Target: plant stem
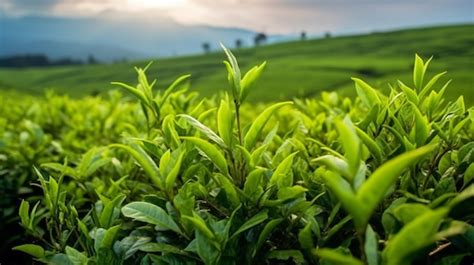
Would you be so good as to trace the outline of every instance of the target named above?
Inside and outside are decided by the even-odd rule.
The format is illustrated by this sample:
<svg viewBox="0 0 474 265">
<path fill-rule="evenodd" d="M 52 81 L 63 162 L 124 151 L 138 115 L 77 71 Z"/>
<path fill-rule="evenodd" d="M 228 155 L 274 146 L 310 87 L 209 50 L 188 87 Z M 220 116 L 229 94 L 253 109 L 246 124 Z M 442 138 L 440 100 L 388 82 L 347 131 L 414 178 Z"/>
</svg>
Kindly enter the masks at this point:
<svg viewBox="0 0 474 265">
<path fill-rule="evenodd" d="M 367 260 L 367 258 L 365 254 L 365 249 L 364 234 L 366 233 L 359 233 L 358 231 L 357 235 L 359 243 L 360 256 L 362 261 L 366 264 Z"/>
<path fill-rule="evenodd" d="M 234 99 L 234 103 L 236 112 L 236 116 L 238 133 L 239 143 L 240 146 L 243 146 L 242 135 L 241 127 L 240 114 L 240 104 L 237 99 Z M 239 186 L 242 187 L 244 182 L 244 167 L 245 165 L 243 155 L 241 152 L 239 163 L 240 162 L 237 167 L 238 169 L 237 171 Z"/>
<path fill-rule="evenodd" d="M 237 175 L 238 173 L 237 166 L 237 162 L 233 155 L 232 150 L 228 149 L 227 151 L 230 157 L 232 164 L 232 175 Z M 236 184 L 241 184 L 237 182 L 238 183 L 233 183 Z"/>
<path fill-rule="evenodd" d="M 243 146 L 242 141 L 241 125 L 240 120 L 240 104 L 236 101 L 238 100 L 234 100 L 235 107 L 236 111 L 237 127 L 238 129 L 239 145 Z"/>
</svg>

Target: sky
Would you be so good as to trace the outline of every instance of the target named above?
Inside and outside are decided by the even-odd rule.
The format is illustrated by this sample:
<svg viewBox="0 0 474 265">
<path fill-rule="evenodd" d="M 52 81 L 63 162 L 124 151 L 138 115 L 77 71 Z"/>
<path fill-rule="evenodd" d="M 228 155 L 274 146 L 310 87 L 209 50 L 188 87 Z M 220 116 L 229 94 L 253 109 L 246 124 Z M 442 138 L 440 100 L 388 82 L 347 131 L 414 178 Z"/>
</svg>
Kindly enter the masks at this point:
<svg viewBox="0 0 474 265">
<path fill-rule="evenodd" d="M 378 30 L 445 24 L 468 23 L 474 23 L 474 0 L 322 0 L 0 0 L 1 14 L 9 17 L 33 15 L 65 17 L 112 17 L 130 16 L 166 19 L 185 25 L 206 25 L 220 27 L 231 27 L 242 28 L 274 34 L 293 34 L 306 30 L 309 35 L 329 31 L 337 33 L 347 33 L 368 32 Z"/>
</svg>

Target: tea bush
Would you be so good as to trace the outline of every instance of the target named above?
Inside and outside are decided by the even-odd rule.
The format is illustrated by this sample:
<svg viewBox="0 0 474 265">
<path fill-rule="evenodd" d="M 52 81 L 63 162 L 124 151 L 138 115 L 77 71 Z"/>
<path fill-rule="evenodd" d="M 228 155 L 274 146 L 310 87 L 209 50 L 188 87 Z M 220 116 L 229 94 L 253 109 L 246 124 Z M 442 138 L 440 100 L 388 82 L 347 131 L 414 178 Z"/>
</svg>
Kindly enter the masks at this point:
<svg viewBox="0 0 474 265">
<path fill-rule="evenodd" d="M 2 220 L 12 219 L 3 228 L 18 222 L 24 229 L 23 243 L 13 249 L 29 254 L 35 261 L 53 264 L 410 264 L 458 264 L 472 261 L 474 245 L 474 185 L 474 107 L 465 107 L 463 97 L 448 103 L 442 97 L 449 83 L 439 84 L 442 73 L 428 79 L 425 74 L 429 63 L 416 55 L 412 86 L 399 81 L 386 96 L 360 79 L 353 78 L 358 97 L 354 100 L 339 97 L 337 93 L 323 93 L 320 99 L 299 99 L 267 105 L 248 105 L 244 102 L 265 69 L 265 62 L 243 74 L 231 52 L 224 48 L 228 60 L 224 62 L 228 72 L 229 93 L 209 99 L 200 99 L 197 94 L 188 92 L 188 76 L 182 76 L 166 89 L 157 89 L 146 77 L 146 68 L 136 68 L 138 77 L 137 86 L 115 82 L 136 100 L 128 103 L 116 91 L 108 99 L 92 98 L 77 100 L 50 94 L 43 100 L 25 99 L 21 105 L 4 104 L 0 108 L 5 115 L 0 119 L 2 192 Z M 19 218 L 12 218 L 17 196 L 24 198 L 18 208 Z"/>
</svg>

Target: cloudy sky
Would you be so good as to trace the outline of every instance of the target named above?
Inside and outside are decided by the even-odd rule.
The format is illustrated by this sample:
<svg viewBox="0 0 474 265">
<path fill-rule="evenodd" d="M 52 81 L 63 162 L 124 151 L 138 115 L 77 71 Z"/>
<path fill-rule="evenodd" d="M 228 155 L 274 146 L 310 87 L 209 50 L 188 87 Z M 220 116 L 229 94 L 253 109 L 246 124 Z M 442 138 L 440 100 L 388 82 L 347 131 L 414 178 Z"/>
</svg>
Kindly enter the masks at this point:
<svg viewBox="0 0 474 265">
<path fill-rule="evenodd" d="M 270 33 L 290 34 L 306 30 L 311 33 L 329 31 L 343 33 L 357 32 L 429 25 L 461 23 L 474 23 L 474 17 L 473 0 L 331 0 L 0 0 L 2 15 L 9 16 L 41 15 L 67 17 L 95 17 L 106 16 L 110 17 L 135 16 L 172 20 L 185 25 L 205 25 L 243 28 Z"/>
</svg>

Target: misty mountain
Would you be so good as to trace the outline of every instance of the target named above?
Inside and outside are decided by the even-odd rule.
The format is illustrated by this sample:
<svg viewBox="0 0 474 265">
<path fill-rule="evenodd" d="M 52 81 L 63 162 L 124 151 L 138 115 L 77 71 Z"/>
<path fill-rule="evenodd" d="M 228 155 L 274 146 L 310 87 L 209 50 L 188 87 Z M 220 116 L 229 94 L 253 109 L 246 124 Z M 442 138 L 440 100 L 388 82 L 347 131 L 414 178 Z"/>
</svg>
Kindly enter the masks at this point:
<svg viewBox="0 0 474 265">
<path fill-rule="evenodd" d="M 225 28 L 206 26 L 183 25 L 162 16 L 114 16 L 114 14 L 107 13 L 100 16 L 88 18 L 69 18 L 36 16 L 16 17 L 0 17 L 0 56 L 6 56 L 18 54 L 37 53 L 42 53 L 53 59 L 68 57 L 85 60 L 90 54 L 102 61 L 110 61 L 124 58 L 131 59 L 138 59 L 198 53 L 202 53 L 202 42 L 209 42 L 212 50 L 218 49 L 218 42 L 220 41 L 233 48 L 236 39 L 241 39 L 245 46 L 252 45 L 255 32 L 248 30 L 236 28 Z"/>
</svg>

